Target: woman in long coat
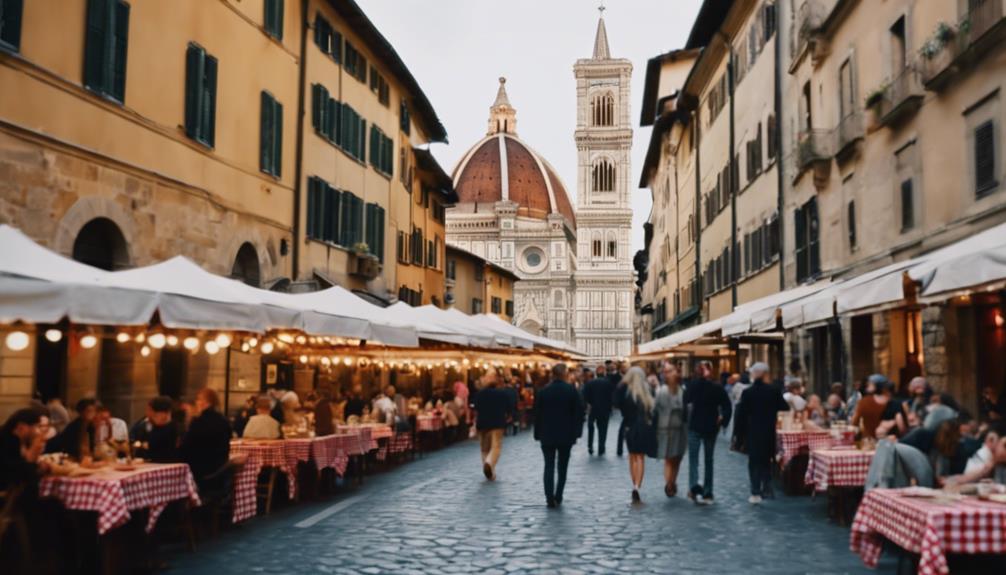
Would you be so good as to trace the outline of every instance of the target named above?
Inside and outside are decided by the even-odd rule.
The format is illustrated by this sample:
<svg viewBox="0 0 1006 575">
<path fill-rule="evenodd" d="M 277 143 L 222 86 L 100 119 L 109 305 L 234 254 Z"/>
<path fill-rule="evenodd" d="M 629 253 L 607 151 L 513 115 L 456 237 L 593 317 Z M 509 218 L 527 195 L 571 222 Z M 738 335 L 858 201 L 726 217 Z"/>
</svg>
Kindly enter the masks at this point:
<svg viewBox="0 0 1006 575">
<path fill-rule="evenodd" d="M 630 475 L 633 483 L 632 500 L 635 504 L 641 501 L 639 490 L 642 486 L 646 456 L 656 457 L 657 444 L 653 422 L 653 410 L 655 401 L 646 380 L 646 374 L 641 367 L 636 366 L 631 368 L 623 379 L 624 385 L 617 389 L 615 402 L 621 411 L 626 429 L 625 439 L 629 457 Z"/>
<path fill-rule="evenodd" d="M 749 475 L 751 487 L 750 503 L 759 504 L 762 500 L 762 496 L 770 490 L 771 472 L 771 464 L 776 448 L 776 426 L 777 416 L 780 411 L 787 411 L 789 406 L 779 391 L 768 382 L 768 366 L 760 362 L 750 367 L 749 372 L 754 384 L 742 394 L 734 426 L 734 444 L 736 448 L 747 452 L 749 459 Z"/>
<path fill-rule="evenodd" d="M 665 362 L 663 369 L 663 383 L 658 387 L 655 406 L 657 425 L 657 457 L 664 459 L 665 493 L 668 497 L 674 497 L 677 492 L 676 480 L 682 459 L 687 447 L 686 412 L 683 399 L 683 390 L 680 373 L 675 366 Z"/>
</svg>

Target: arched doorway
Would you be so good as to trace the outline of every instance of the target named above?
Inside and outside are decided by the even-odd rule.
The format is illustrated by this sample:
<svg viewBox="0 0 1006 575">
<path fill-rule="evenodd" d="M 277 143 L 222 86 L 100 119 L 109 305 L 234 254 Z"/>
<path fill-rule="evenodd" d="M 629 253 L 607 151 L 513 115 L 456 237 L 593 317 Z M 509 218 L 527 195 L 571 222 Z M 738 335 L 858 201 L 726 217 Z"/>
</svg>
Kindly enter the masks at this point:
<svg viewBox="0 0 1006 575">
<path fill-rule="evenodd" d="M 73 244 L 72 256 L 74 260 L 108 271 L 112 271 L 129 267 L 130 262 L 127 243 L 119 227 L 111 219 L 100 217 L 90 221 L 82 227 Z"/>
<path fill-rule="evenodd" d="M 245 242 L 240 247 L 237 254 L 232 268 L 231 277 L 254 287 L 260 287 L 261 283 L 261 274 L 257 250 L 251 243 Z"/>
</svg>

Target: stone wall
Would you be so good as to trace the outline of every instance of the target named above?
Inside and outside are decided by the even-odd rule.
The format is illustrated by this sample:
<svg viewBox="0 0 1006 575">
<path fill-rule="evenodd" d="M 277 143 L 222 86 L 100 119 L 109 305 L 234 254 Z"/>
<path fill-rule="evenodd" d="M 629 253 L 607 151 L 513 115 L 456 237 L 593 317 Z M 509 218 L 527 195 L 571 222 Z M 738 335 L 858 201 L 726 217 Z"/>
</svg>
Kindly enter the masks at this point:
<svg viewBox="0 0 1006 575">
<path fill-rule="evenodd" d="M 924 356 L 924 371 L 927 381 L 933 389 L 939 392 L 949 391 L 949 367 L 947 359 L 947 333 L 944 319 L 946 308 L 939 306 L 933 306 L 922 309 L 922 336 Z"/>
</svg>

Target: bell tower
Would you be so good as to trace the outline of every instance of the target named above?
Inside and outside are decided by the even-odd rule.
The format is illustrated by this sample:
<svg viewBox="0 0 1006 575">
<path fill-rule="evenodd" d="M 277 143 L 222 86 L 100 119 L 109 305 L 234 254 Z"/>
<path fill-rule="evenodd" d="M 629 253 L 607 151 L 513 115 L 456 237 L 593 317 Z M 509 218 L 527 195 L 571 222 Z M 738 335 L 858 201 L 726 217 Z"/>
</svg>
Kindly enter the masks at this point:
<svg viewBox="0 0 1006 575">
<path fill-rule="evenodd" d="M 500 77 L 498 92 L 495 100 L 493 104 L 490 108 L 490 114 L 488 125 L 487 135 L 504 134 L 509 134 L 516 135 L 516 111 L 510 103 L 505 89 L 506 77 Z"/>
<path fill-rule="evenodd" d="M 630 116 L 631 82 L 632 64 L 628 59 L 612 58 L 602 4 L 595 34 L 592 56 L 577 61 L 574 66 L 577 89 L 577 124 L 575 134 L 578 158 L 577 179 L 577 251 L 575 336 L 579 349 L 593 359 L 626 357 L 631 353 L 634 281 L 631 249 L 632 205 L 630 173 L 631 167 L 632 126 Z"/>
</svg>

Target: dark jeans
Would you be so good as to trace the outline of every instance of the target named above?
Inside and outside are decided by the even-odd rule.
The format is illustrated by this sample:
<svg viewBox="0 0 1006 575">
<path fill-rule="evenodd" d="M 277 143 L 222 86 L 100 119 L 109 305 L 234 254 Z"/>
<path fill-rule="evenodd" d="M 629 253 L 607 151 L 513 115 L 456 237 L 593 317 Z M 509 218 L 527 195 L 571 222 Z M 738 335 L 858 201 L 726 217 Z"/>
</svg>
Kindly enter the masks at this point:
<svg viewBox="0 0 1006 575">
<path fill-rule="evenodd" d="M 703 434 L 689 430 L 688 437 L 689 481 L 690 488 L 694 489 L 698 485 L 699 463 L 699 452 L 700 446 L 704 451 L 704 480 L 702 486 L 702 495 L 707 498 L 713 497 L 713 458 L 717 437 L 717 433 Z"/>
<path fill-rule="evenodd" d="M 588 414 L 588 451 L 592 452 L 594 443 L 594 433 L 596 425 L 598 437 L 598 454 L 602 456 L 605 452 L 606 438 L 610 414 L 596 415 L 592 412 Z"/>
<path fill-rule="evenodd" d="M 759 496 L 765 495 L 770 490 L 771 474 L 771 457 L 761 457 L 749 456 L 749 462 L 748 466 L 751 489 L 751 494 Z"/>
<path fill-rule="evenodd" d="M 627 420 L 623 417 L 620 422 L 619 427 L 617 441 L 617 455 L 621 456 L 623 453 L 623 448 L 625 441 L 625 434 L 628 428 L 628 424 Z"/>
<path fill-rule="evenodd" d="M 546 499 L 549 501 L 561 501 L 566 480 L 567 471 L 572 445 L 556 446 L 550 446 L 542 445 L 541 447 L 545 462 L 544 473 L 544 484 Z M 558 478 L 557 483 L 555 478 L 556 472 L 556 461 L 558 455 Z"/>
</svg>

